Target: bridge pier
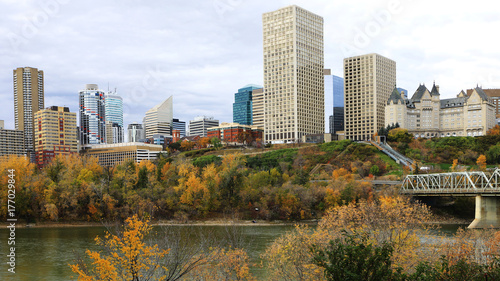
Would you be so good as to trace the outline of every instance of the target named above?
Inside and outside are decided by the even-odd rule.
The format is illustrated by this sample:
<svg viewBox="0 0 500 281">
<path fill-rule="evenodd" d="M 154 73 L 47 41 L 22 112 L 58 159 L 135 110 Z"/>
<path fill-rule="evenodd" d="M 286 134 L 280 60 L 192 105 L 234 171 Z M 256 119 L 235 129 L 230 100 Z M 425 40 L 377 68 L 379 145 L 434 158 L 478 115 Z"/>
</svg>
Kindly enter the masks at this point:
<svg viewBox="0 0 500 281">
<path fill-rule="evenodd" d="M 491 227 L 496 228 L 500 228 L 500 197 L 492 196 L 486 196 L 476 195 L 475 218 L 473 222 L 467 228 L 489 228 Z"/>
</svg>

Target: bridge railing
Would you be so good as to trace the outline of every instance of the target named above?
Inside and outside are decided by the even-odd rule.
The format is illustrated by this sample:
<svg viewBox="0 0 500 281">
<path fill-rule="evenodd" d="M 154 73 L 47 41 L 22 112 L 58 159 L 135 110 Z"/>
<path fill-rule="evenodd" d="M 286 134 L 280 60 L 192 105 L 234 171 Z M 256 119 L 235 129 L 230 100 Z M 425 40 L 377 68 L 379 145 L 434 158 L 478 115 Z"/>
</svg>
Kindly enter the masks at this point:
<svg viewBox="0 0 500 281">
<path fill-rule="evenodd" d="M 473 194 L 483 193 L 500 192 L 500 169 L 496 169 L 493 173 L 489 174 L 481 171 L 455 172 L 447 173 L 412 175 L 407 175 L 403 182 L 401 192 L 410 194 L 414 193 L 425 194 L 450 193 L 475 193 Z"/>
</svg>

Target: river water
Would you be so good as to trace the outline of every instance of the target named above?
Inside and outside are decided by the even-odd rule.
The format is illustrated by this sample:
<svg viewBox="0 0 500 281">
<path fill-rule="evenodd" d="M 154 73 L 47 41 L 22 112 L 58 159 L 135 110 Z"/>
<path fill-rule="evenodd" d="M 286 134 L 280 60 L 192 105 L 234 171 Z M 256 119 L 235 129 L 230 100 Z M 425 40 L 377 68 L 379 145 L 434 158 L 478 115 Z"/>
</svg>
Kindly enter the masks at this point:
<svg viewBox="0 0 500 281">
<path fill-rule="evenodd" d="M 9 232 L 6 228 L 0 229 L 0 259 L 1 263 L 0 270 L 0 280 L 48 280 L 52 281 L 63 280 L 76 280 L 76 276 L 67 265 L 73 262 L 76 253 L 83 255 L 86 249 L 97 250 L 94 240 L 97 235 L 103 236 L 106 229 L 102 227 L 51 227 L 49 228 L 24 228 L 16 229 L 16 252 L 15 250 L 16 260 L 15 274 L 8 272 L 10 267 L 7 263 L 10 245 L 7 245 Z M 260 263 L 260 256 L 272 241 L 288 231 L 293 230 L 293 225 L 242 225 L 234 227 L 242 238 L 252 263 Z M 227 227 L 221 226 L 197 226 L 193 228 L 199 228 L 200 232 L 223 236 L 223 232 L 227 232 Z M 450 235 L 456 232 L 458 225 L 442 225 L 443 235 Z M 262 277 L 266 270 L 258 267 L 252 267 L 251 271 L 258 277 Z M 162 230 L 157 226 L 154 230 Z"/>
<path fill-rule="evenodd" d="M 8 239 L 9 231 L 5 228 L 0 229 L 0 259 L 1 263 L 0 270 L 0 280 L 48 280 L 52 281 L 63 280 L 76 280 L 76 276 L 67 265 L 73 262 L 76 252 L 83 255 L 86 249 L 97 250 L 94 240 L 98 234 L 101 238 L 107 230 L 103 227 L 51 227 L 49 228 L 22 228 L 16 229 L 15 239 L 16 245 L 16 261 L 15 274 L 8 272 L 10 267 L 7 263 L 9 251 Z M 260 254 L 264 251 L 268 244 L 285 232 L 293 229 L 293 225 L 244 225 L 235 227 L 242 236 L 252 263 L 258 263 Z M 219 235 L 226 231 L 225 226 L 193 226 L 199 228 L 201 232 Z M 252 272 L 257 275 L 262 275 L 262 268 L 252 268 Z M 155 231 L 161 229 L 157 227 Z"/>
</svg>

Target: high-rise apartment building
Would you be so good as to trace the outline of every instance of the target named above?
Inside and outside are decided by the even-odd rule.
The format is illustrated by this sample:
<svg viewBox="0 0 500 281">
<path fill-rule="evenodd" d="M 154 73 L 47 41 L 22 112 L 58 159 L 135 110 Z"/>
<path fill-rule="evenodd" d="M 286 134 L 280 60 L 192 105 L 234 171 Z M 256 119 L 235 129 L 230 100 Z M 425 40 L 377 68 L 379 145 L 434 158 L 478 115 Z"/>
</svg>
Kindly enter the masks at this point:
<svg viewBox="0 0 500 281">
<path fill-rule="evenodd" d="M 186 135 L 186 123 L 185 121 L 181 121 L 178 119 L 174 118 L 172 124 L 172 131 L 175 130 L 179 130 L 180 136 L 181 137 L 185 137 Z"/>
<path fill-rule="evenodd" d="M 0 120 L 0 156 L 9 155 L 17 155 L 22 156 L 26 155 L 24 144 L 24 131 L 18 130 L 9 130 L 5 129 L 4 124 L 4 120 Z"/>
<path fill-rule="evenodd" d="M 338 76 L 332 75 L 330 69 L 325 69 L 325 121 L 328 128 L 324 130 L 329 132 L 330 134 L 334 134 L 338 131 L 344 131 L 344 79 Z"/>
<path fill-rule="evenodd" d="M 128 142 L 138 142 L 141 140 L 145 139 L 145 132 L 143 127 L 142 124 L 137 123 L 133 123 L 128 125 Z"/>
<path fill-rule="evenodd" d="M 33 117 L 36 112 L 44 108 L 44 76 L 43 71 L 30 67 L 21 67 L 13 70 L 14 101 L 15 129 L 18 130 L 24 131 L 24 147 L 31 162 L 35 162 L 34 143 L 34 136 Z"/>
<path fill-rule="evenodd" d="M 107 132 L 111 132 L 112 135 L 106 137 L 108 141 L 106 143 L 120 143 L 124 142 L 123 133 L 123 101 L 122 97 L 118 95 L 115 90 L 115 92 L 108 92 L 105 96 L 105 105 L 106 127 L 109 121 L 111 128 L 106 130 Z M 113 142 L 108 142 L 111 140 Z"/>
<path fill-rule="evenodd" d="M 396 62 L 377 54 L 368 54 L 344 59 L 344 71 L 345 121 L 345 138 L 358 141 L 371 139 L 374 133 L 378 131 L 381 127 L 385 126 L 385 106 L 396 84 Z"/>
<path fill-rule="evenodd" d="M 264 117 L 265 141 L 274 143 L 295 142 L 301 139 L 302 135 L 324 133 L 324 71 L 323 18 L 297 6 L 293 5 L 263 14 L 264 80 Z"/>
<path fill-rule="evenodd" d="M 34 117 L 35 133 L 36 163 L 40 169 L 49 163 L 55 155 L 67 155 L 73 153 L 78 153 L 77 148 L 76 113 L 70 112 L 68 107 L 52 106 L 37 112 Z"/>
<path fill-rule="evenodd" d="M 219 126 L 219 120 L 215 120 L 214 117 L 198 116 L 200 117 L 197 117 L 193 120 L 189 121 L 189 136 L 195 136 L 206 137 L 207 135 L 207 129 L 213 127 Z"/>
<path fill-rule="evenodd" d="M 171 136 L 171 128 L 173 120 L 173 96 L 170 96 L 169 98 L 147 111 L 145 116 L 143 122 L 145 133 L 146 138 L 152 138 L 156 134 L 167 136 Z"/>
<path fill-rule="evenodd" d="M 105 95 L 104 91 L 98 89 L 98 84 L 87 84 L 85 89 L 79 92 L 79 102 L 80 124 L 80 133 L 81 137 L 80 142 L 81 145 L 93 145 L 106 143 L 106 138 L 105 123 L 106 119 L 105 112 Z"/>
<path fill-rule="evenodd" d="M 264 90 L 262 87 L 261 89 L 257 89 L 253 91 L 252 96 L 252 121 L 253 125 L 259 127 L 264 128 Z"/>
<path fill-rule="evenodd" d="M 235 101 L 233 104 L 233 122 L 238 123 L 244 125 L 252 125 L 252 103 L 253 91 L 263 87 L 256 85 L 248 85 L 239 89 L 237 93 L 235 93 Z"/>
</svg>

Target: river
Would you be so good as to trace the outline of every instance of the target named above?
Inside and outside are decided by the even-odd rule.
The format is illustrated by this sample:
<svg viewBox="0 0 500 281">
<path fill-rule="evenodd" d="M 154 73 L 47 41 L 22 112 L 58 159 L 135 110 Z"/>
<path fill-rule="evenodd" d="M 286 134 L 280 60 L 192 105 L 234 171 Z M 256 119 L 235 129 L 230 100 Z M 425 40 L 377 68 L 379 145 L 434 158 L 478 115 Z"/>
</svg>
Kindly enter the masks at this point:
<svg viewBox="0 0 500 281">
<path fill-rule="evenodd" d="M 58 227 L 36 228 L 17 228 L 15 235 L 15 248 L 16 261 L 15 274 L 8 272 L 10 267 L 7 263 L 9 251 L 8 239 L 9 231 L 5 227 L 0 230 L 0 246 L 1 252 L 0 280 L 48 280 L 52 281 L 63 280 L 76 280 L 76 276 L 67 265 L 73 262 L 76 253 L 83 254 L 86 249 L 97 250 L 94 240 L 97 235 L 102 237 L 106 229 L 102 227 Z M 268 244 L 285 232 L 293 229 L 293 225 L 252 225 L 237 226 L 237 230 L 242 236 L 252 263 L 256 263 L 260 261 L 259 257 Z M 201 232 L 214 234 L 225 232 L 225 226 L 193 226 L 197 228 L 201 228 Z M 261 275 L 262 269 L 258 268 L 252 268 L 252 272 L 257 275 Z M 160 230 L 157 226 L 154 230 Z"/>
<path fill-rule="evenodd" d="M 74 261 L 76 253 L 83 254 L 86 249 L 97 250 L 94 240 L 97 235 L 102 236 L 105 232 L 105 227 L 59 227 L 37 228 L 22 228 L 16 229 L 15 237 L 16 245 L 15 253 L 16 257 L 15 274 L 8 272 L 10 267 L 7 263 L 10 246 L 7 245 L 9 232 L 5 227 L 0 230 L 1 259 L 0 274 L 0 280 L 48 280 L 52 281 L 63 280 L 76 280 L 76 276 L 67 265 Z M 269 243 L 284 233 L 293 229 L 293 225 L 252 225 L 235 226 L 243 239 L 252 263 L 259 263 L 261 255 Z M 194 226 L 204 233 L 211 233 L 211 235 L 220 235 L 228 229 L 223 226 Z M 457 231 L 458 225 L 442 225 L 443 235 L 450 235 Z M 262 277 L 266 270 L 258 267 L 251 267 L 252 273 L 258 277 Z M 154 230 L 161 230 L 157 226 Z"/>
</svg>

